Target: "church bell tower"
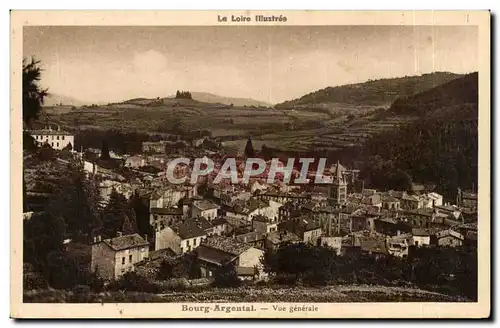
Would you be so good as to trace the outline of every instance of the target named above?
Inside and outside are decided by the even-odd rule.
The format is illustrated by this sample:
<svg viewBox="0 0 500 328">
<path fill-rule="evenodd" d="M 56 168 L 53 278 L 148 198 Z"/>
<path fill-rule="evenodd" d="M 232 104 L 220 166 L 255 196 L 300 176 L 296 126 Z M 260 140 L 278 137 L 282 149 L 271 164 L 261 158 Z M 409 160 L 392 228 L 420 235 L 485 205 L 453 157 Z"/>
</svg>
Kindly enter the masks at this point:
<svg viewBox="0 0 500 328">
<path fill-rule="evenodd" d="M 346 203 L 347 197 L 347 183 L 342 171 L 341 172 L 341 167 L 339 162 L 337 162 L 335 169 L 333 173 L 333 179 L 332 183 L 329 188 L 329 192 L 328 195 L 329 201 L 332 206 L 340 206 Z"/>
</svg>

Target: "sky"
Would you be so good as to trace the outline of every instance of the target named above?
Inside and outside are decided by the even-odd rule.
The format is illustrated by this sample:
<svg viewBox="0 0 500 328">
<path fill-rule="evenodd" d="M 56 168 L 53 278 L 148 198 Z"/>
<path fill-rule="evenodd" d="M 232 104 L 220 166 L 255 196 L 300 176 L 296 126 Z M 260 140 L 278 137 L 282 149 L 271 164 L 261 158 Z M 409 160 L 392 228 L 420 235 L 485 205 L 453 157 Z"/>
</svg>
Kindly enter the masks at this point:
<svg viewBox="0 0 500 328">
<path fill-rule="evenodd" d="M 23 57 L 34 57 L 41 62 L 44 70 L 41 84 L 53 93 L 92 103 L 116 102 L 139 97 L 155 98 L 171 96 L 178 90 L 205 92 L 231 97 L 251 98 L 274 104 L 299 97 L 325 87 L 361 82 L 371 79 L 417 75 L 438 71 L 468 73 L 478 70 L 478 29 L 470 26 L 212 26 L 133 27 L 105 26 L 58 26 L 36 27 L 24 27 Z"/>
</svg>

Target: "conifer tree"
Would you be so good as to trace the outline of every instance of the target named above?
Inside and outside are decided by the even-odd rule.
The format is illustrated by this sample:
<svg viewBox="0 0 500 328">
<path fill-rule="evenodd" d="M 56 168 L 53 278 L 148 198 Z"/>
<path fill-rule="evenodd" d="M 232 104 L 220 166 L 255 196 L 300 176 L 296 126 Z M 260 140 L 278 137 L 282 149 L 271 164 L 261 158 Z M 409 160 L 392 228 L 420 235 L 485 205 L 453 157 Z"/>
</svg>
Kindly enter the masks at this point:
<svg viewBox="0 0 500 328">
<path fill-rule="evenodd" d="M 245 149 L 245 154 L 247 158 L 253 157 L 255 156 L 255 152 L 252 143 L 251 138 L 249 137 L 246 144 Z"/>
</svg>

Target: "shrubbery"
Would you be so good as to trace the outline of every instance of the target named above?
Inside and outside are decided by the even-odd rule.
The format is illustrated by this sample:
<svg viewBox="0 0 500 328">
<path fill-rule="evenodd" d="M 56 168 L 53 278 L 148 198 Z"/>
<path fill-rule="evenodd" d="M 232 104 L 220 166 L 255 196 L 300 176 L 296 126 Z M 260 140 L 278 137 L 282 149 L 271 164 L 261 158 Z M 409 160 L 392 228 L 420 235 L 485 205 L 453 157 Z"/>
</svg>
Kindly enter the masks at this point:
<svg viewBox="0 0 500 328">
<path fill-rule="evenodd" d="M 214 278 L 214 286 L 219 287 L 226 288 L 233 287 L 237 287 L 241 285 L 241 281 L 239 280 L 236 268 L 233 263 L 227 263 L 215 271 Z"/>
<path fill-rule="evenodd" d="M 323 246 L 315 246 L 304 244 L 291 244 L 282 246 L 274 251 L 266 252 L 262 260 L 265 270 L 276 283 L 291 285 L 302 283 L 309 285 L 338 284 L 359 284 L 393 286 L 401 286 L 416 285 L 423 288 L 446 292 L 447 294 L 464 296 L 473 300 L 477 300 L 477 251 L 473 249 L 461 248 L 411 248 L 410 257 L 403 259 L 387 255 L 378 259 L 372 256 L 336 256 L 334 250 Z"/>
<path fill-rule="evenodd" d="M 145 277 L 141 276 L 134 272 L 128 272 L 118 279 L 112 282 L 106 287 L 107 290 L 112 291 L 132 291 L 154 293 L 159 293 L 161 290 L 160 286 L 156 284 L 151 282 Z"/>
</svg>

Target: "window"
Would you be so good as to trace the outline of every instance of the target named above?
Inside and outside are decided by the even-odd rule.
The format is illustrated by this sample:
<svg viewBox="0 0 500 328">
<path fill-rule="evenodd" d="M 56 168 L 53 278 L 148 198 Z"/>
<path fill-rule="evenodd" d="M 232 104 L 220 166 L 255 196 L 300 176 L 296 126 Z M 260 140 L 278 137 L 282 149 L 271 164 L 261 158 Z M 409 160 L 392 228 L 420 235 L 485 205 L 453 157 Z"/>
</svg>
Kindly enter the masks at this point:
<svg viewBox="0 0 500 328">
<path fill-rule="evenodd" d="M 129 255 L 129 263 L 132 263 L 132 255 Z"/>
<path fill-rule="evenodd" d="M 122 265 L 126 264 L 125 263 L 125 257 L 122 257 Z"/>
<path fill-rule="evenodd" d="M 62 136 L 62 140 L 65 140 L 65 136 Z"/>
<path fill-rule="evenodd" d="M 57 136 L 56 139 L 59 140 L 59 136 Z"/>
<path fill-rule="evenodd" d="M 59 147 L 59 142 L 57 142 L 57 147 Z"/>
<path fill-rule="evenodd" d="M 190 244 L 190 240 L 187 240 L 187 245 L 189 248 Z"/>
<path fill-rule="evenodd" d="M 51 146 L 54 146 L 54 142 L 51 142 Z"/>
<path fill-rule="evenodd" d="M 193 241 L 193 246 L 196 246 L 196 240 L 197 242 L 196 237 Z"/>
</svg>

